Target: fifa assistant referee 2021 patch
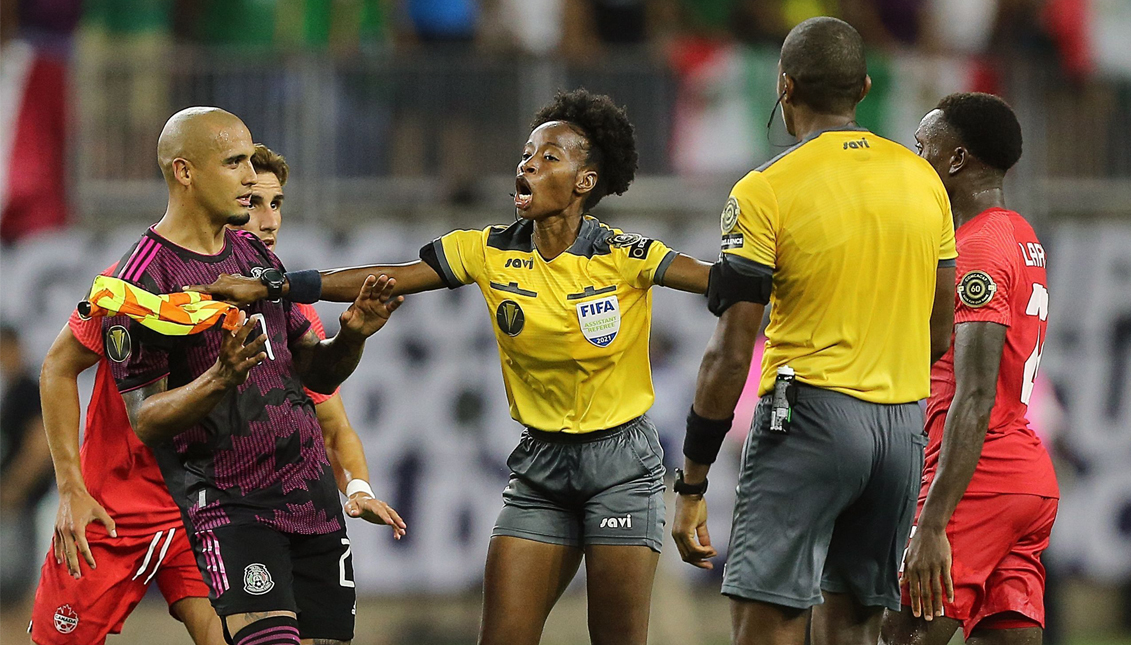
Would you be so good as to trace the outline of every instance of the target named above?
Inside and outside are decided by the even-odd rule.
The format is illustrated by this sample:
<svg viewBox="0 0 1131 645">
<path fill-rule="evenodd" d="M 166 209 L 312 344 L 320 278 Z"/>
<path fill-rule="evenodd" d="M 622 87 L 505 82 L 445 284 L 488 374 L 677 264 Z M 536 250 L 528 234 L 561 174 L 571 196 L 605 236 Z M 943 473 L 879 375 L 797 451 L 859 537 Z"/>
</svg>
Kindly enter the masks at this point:
<svg viewBox="0 0 1131 645">
<path fill-rule="evenodd" d="M 990 302 L 996 293 L 998 287 L 990 275 L 984 271 L 974 270 L 965 274 L 960 281 L 957 288 L 957 293 L 962 303 L 971 308 L 978 308 L 984 306 Z"/>
<path fill-rule="evenodd" d="M 611 344 L 619 332 L 621 320 L 619 301 L 615 294 L 607 297 L 581 303 L 576 305 L 577 314 L 582 333 L 589 342 L 598 347 L 604 348 Z"/>
</svg>

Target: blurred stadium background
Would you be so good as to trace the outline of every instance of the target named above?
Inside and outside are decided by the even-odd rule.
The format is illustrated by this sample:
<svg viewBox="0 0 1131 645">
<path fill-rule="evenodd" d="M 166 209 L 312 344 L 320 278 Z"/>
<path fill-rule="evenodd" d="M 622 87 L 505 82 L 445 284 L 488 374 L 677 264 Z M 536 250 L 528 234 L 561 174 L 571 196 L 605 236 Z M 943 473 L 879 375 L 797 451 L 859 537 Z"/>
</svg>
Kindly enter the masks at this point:
<svg viewBox="0 0 1131 645">
<path fill-rule="evenodd" d="M 241 115 L 257 140 L 286 155 L 292 167 L 279 252 L 291 269 L 412 260 L 421 245 L 447 230 L 509 221 L 513 171 L 533 111 L 559 88 L 588 87 L 626 105 L 638 133 L 641 173 L 627 196 L 606 200 L 595 214 L 617 227 L 648 234 L 705 260 L 717 255 L 718 217 L 731 183 L 790 143 L 779 122 L 768 131 L 778 45 L 789 27 L 815 14 L 838 15 L 855 24 L 869 44 L 873 91 L 860 107 L 860 122 L 879 134 L 909 144 L 919 119 L 942 95 L 959 90 L 992 91 L 1012 102 L 1025 130 L 1025 155 L 1010 177 L 1008 200 L 1034 223 L 1048 251 L 1053 311 L 1031 418 L 1056 459 L 1063 497 L 1048 562 L 1051 645 L 1131 642 L 1131 296 L 1131 0 L 2 0 L 0 72 L 0 317 L 20 333 L 26 372 L 35 375 L 44 352 L 93 278 L 162 214 L 166 198 L 153 151 L 166 117 L 186 105 L 218 105 Z M 483 560 L 518 429 L 508 416 L 489 322 L 474 289 L 416 296 L 372 342 L 357 374 L 342 388 L 347 409 L 367 448 L 374 488 L 409 522 L 409 538 L 395 544 L 386 531 L 351 521 L 359 595 L 357 644 L 473 643 Z M 57 506 L 53 493 L 8 485 L 24 429 L 6 424 L 0 490 L 1 638 L 24 643 L 30 599 Z M 691 296 L 657 292 L 653 347 L 657 403 L 653 413 L 674 464 L 699 359 L 714 320 Z M 682 565 L 669 547 L 656 585 L 652 643 L 726 643 L 730 620 L 717 576 Z M 154 593 L 127 623 L 118 643 L 189 643 Z M 715 543 L 726 542 L 738 447 L 745 429 L 739 421 L 710 493 Z M 550 618 L 544 643 L 586 643 L 583 585 L 576 585 Z M 340 307 L 319 306 L 332 332 Z M 6 364 L 5 388 L 17 374 Z"/>
</svg>

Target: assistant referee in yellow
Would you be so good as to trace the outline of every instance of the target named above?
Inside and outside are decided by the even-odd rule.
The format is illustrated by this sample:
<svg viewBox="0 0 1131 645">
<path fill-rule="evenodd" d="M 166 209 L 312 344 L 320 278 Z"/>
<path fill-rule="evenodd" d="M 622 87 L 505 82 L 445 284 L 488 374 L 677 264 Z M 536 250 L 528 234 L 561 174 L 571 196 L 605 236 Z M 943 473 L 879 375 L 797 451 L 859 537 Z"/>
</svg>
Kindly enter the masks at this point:
<svg viewBox="0 0 1131 645">
<path fill-rule="evenodd" d="M 340 301 L 371 274 L 391 276 L 398 295 L 475 284 L 483 294 L 495 331 L 512 418 L 526 427 L 507 463 L 511 474 L 487 555 L 480 645 L 535 645 L 549 613 L 585 558 L 589 632 L 595 645 L 644 645 L 647 640 L 651 591 L 663 537 L 664 518 L 662 453 L 655 427 L 644 415 L 654 401 L 648 352 L 651 321 L 651 288 L 656 285 L 699 293 L 707 291 L 709 265 L 669 249 L 662 242 L 609 227 L 587 213 L 605 196 L 624 193 L 635 175 L 637 155 L 633 128 L 625 112 L 607 97 L 580 90 L 561 94 L 538 112 L 516 171 L 516 223 L 477 230 L 455 230 L 422 247 L 419 262 L 321 272 L 321 298 Z M 237 302 L 255 301 L 266 294 L 257 281 L 227 277 L 206 290 Z M 309 288 L 307 272 L 297 272 L 282 289 L 290 298 Z"/>
<path fill-rule="evenodd" d="M 745 381 L 765 305 L 771 306 L 756 413 L 744 451 L 722 592 L 732 598 L 733 640 L 742 644 L 803 645 L 811 607 L 814 645 L 875 645 L 884 607 L 899 610 L 898 570 L 914 514 L 926 439 L 918 401 L 929 395 L 929 367 L 949 346 L 953 318 L 955 243 L 947 192 L 931 167 L 911 151 L 855 125 L 855 110 L 870 88 L 861 37 L 849 24 L 832 18 L 814 18 L 795 27 L 781 49 L 778 84 L 785 126 L 799 143 L 737 182 L 722 214 L 722 255 L 710 271 L 709 308 L 721 318 L 701 364 L 684 446 L 685 469 L 677 474 L 677 508 L 672 532 L 684 560 L 707 569 L 715 553 L 706 528 L 707 511 L 702 492 Z M 785 373 L 776 398 L 779 368 L 792 368 L 793 382 Z M 779 408 L 781 427 L 770 417 Z"/>
</svg>

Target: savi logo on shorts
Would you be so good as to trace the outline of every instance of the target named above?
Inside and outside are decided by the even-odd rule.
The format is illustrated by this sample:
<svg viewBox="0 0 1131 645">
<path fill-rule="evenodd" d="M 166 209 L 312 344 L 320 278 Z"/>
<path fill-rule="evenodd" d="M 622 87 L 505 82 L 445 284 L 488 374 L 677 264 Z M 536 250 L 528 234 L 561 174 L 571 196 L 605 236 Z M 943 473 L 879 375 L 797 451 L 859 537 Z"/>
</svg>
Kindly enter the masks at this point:
<svg viewBox="0 0 1131 645">
<path fill-rule="evenodd" d="M 74 632 L 78 625 L 79 619 L 77 612 L 71 608 L 70 604 L 65 604 L 57 608 L 53 618 L 54 625 L 57 631 L 63 634 L 68 634 Z"/>
<path fill-rule="evenodd" d="M 496 313 L 497 324 L 502 331 L 508 335 L 513 337 L 518 335 L 523 329 L 525 320 L 524 313 L 518 303 L 513 300 L 504 300 L 498 307 Z"/>
<path fill-rule="evenodd" d="M 107 356 L 113 361 L 120 363 L 125 362 L 130 356 L 132 352 L 132 342 L 128 331 L 123 325 L 114 325 L 107 330 L 104 344 Z"/>
<path fill-rule="evenodd" d="M 631 515 L 627 515 L 624 517 L 610 517 L 602 518 L 600 525 L 600 528 L 632 528 Z"/>
<path fill-rule="evenodd" d="M 258 563 L 253 563 L 245 566 L 244 577 L 244 588 L 247 593 L 254 595 L 262 595 L 267 593 L 274 587 L 274 583 L 270 574 L 265 565 Z"/>
<path fill-rule="evenodd" d="M 621 319 L 618 299 L 616 294 L 600 299 L 577 304 L 576 309 L 582 333 L 589 342 L 598 347 L 607 347 L 616 337 L 620 327 Z"/>
</svg>

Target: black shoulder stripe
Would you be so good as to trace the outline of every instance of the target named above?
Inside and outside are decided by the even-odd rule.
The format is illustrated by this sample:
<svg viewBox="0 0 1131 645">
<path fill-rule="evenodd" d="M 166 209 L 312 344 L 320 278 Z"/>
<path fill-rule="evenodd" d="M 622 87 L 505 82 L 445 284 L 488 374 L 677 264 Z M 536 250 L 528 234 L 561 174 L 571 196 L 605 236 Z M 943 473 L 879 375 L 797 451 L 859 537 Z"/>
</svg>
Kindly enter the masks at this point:
<svg viewBox="0 0 1131 645">
<path fill-rule="evenodd" d="M 456 277 L 450 267 L 445 256 L 442 247 L 442 241 L 438 239 L 425 245 L 420 249 L 419 256 L 422 261 L 433 269 L 440 277 L 448 289 L 455 289 L 463 285 Z"/>
<path fill-rule="evenodd" d="M 533 222 L 528 220 L 521 220 L 505 228 L 499 227 L 492 229 L 487 238 L 487 246 L 498 250 L 511 251 L 532 252 L 534 249 L 532 237 L 533 231 Z"/>
<path fill-rule="evenodd" d="M 808 143 L 808 139 L 794 145 L 757 167 L 755 170 L 759 172 L 764 171 L 791 153 L 797 150 L 807 143 Z"/>
</svg>

